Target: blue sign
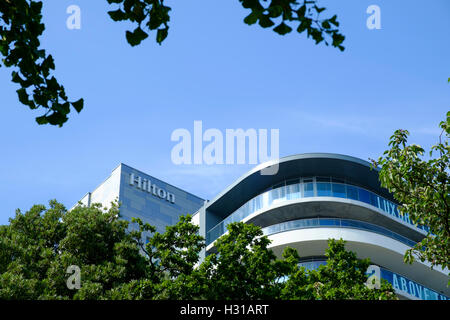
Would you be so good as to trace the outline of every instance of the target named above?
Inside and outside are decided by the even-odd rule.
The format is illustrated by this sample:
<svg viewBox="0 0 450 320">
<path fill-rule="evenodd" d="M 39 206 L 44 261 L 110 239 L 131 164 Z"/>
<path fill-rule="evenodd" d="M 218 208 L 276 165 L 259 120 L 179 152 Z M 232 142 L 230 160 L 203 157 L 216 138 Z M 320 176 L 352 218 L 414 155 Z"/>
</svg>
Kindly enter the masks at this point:
<svg viewBox="0 0 450 320">
<path fill-rule="evenodd" d="M 415 297 L 422 300 L 450 300 L 447 296 L 440 294 L 435 291 L 425 287 L 409 279 L 385 269 L 381 268 L 381 277 L 391 283 L 396 290 L 401 294 L 402 292 Z"/>
</svg>

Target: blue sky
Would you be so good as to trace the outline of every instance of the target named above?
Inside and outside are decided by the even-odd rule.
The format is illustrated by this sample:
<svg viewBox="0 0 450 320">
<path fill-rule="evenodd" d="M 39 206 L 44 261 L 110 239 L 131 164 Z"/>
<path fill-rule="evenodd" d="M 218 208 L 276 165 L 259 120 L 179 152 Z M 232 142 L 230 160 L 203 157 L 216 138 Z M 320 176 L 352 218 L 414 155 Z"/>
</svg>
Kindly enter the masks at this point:
<svg viewBox="0 0 450 320">
<path fill-rule="evenodd" d="M 292 33 L 282 37 L 269 30 L 241 22 L 248 13 L 237 1 L 165 1 L 172 9 L 169 36 L 161 47 L 155 43 L 153 34 L 138 47 L 130 47 L 123 36 L 129 24 L 112 22 L 106 14 L 109 8 L 106 1 L 71 0 L 51 0 L 44 3 L 44 20 L 46 26 L 41 45 L 55 57 L 57 76 L 71 99 L 85 98 L 85 109 L 79 114 L 74 113 L 62 128 L 37 125 L 33 119 L 36 115 L 18 102 L 16 94 L 17 86 L 10 81 L 11 69 L 0 68 L 0 90 L 3 120 L 0 129 L 0 224 L 5 224 L 18 208 L 25 211 L 34 204 L 56 199 L 69 207 L 102 182 L 118 164 L 122 162 L 209 200 L 253 166 L 246 165 L 173 165 L 170 156 L 173 145 L 169 135 L 179 127 L 192 131 L 194 120 L 202 120 L 204 129 L 280 129 L 280 156 L 309 152 L 329 152 L 346 154 L 364 159 L 377 158 L 387 147 L 389 137 L 398 127 L 411 131 L 410 141 L 428 148 L 437 141 L 439 134 L 438 123 L 443 120 L 450 103 L 450 61 L 449 57 L 450 2 L 446 0 L 420 1 L 396 1 L 364 0 L 320 1 L 330 15 L 337 14 L 345 37 L 345 52 L 323 45 L 316 45 L 304 35 Z M 81 30 L 66 29 L 66 8 L 73 3 L 81 8 Z M 366 28 L 367 7 L 373 3 L 381 8 L 381 30 L 370 30 Z"/>
</svg>

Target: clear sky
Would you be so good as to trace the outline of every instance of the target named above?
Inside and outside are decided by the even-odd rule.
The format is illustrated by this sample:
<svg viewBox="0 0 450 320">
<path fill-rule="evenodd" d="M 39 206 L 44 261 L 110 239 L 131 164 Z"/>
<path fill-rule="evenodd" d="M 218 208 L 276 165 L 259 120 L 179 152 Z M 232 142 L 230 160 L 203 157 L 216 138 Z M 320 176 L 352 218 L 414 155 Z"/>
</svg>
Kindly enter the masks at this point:
<svg viewBox="0 0 450 320">
<path fill-rule="evenodd" d="M 72 100 L 85 98 L 85 109 L 79 114 L 72 112 L 69 120 L 62 128 L 36 125 L 34 117 L 42 113 L 33 113 L 19 102 L 15 91 L 19 88 L 9 80 L 12 69 L 0 68 L 1 123 L 0 130 L 0 224 L 5 224 L 18 207 L 24 211 L 37 203 L 47 204 L 48 200 L 55 199 L 70 207 L 109 176 L 112 170 L 122 162 L 209 200 L 253 166 L 247 165 L 174 165 L 171 160 L 171 150 L 175 144 L 169 138 L 176 128 L 193 129 L 193 120 L 202 120 L 204 129 L 280 129 L 280 156 L 309 152 L 326 152 L 346 154 L 364 159 L 377 158 L 386 148 L 390 136 L 398 127 L 411 131 L 410 141 L 428 148 L 439 139 L 438 125 L 450 107 L 450 57 L 450 0 L 419 1 L 403 0 L 390 1 L 364 0 L 319 1 L 329 15 L 337 14 L 345 40 L 345 52 L 323 45 L 296 33 L 280 36 L 270 30 L 244 24 L 242 20 L 248 13 L 237 0 L 217 1 L 205 0 L 165 1 L 172 9 L 169 35 L 161 47 L 154 41 L 155 33 L 138 47 L 130 47 L 123 36 L 129 24 L 113 22 L 106 13 L 110 8 L 106 0 L 47 0 L 44 5 L 45 32 L 42 38 L 42 46 L 55 57 L 57 77 Z M 373 3 L 381 8 L 381 30 L 370 30 L 366 27 L 367 7 Z M 73 3 L 81 8 L 81 30 L 68 30 L 66 8 Z"/>
</svg>

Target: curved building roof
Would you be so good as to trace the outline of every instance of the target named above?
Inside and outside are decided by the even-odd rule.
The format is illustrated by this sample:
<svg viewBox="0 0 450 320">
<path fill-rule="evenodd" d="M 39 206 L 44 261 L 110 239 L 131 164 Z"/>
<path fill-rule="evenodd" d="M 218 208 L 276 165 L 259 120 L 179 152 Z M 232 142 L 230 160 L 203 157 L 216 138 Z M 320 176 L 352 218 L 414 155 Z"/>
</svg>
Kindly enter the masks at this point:
<svg viewBox="0 0 450 320">
<path fill-rule="evenodd" d="M 285 157 L 264 163 L 257 166 L 242 176 L 212 200 L 206 204 L 206 210 L 214 213 L 218 216 L 225 217 L 236 210 L 247 201 L 263 192 L 272 186 L 285 180 L 301 177 L 322 176 L 330 176 L 345 179 L 372 191 L 387 199 L 394 201 L 393 196 L 386 189 L 381 187 L 378 178 L 378 168 L 372 169 L 370 163 L 361 159 L 345 155 L 328 153 L 304 153 Z M 260 171 L 275 165 L 279 165 L 278 172 L 273 175 L 262 175 Z"/>
</svg>

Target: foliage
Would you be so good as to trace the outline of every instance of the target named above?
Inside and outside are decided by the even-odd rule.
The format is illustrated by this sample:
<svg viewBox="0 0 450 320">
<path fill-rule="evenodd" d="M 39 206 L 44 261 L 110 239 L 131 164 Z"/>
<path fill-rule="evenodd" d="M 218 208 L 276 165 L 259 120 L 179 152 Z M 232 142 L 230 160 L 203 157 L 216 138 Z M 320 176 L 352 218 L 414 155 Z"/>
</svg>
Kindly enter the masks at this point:
<svg viewBox="0 0 450 320">
<path fill-rule="evenodd" d="M 181 217 L 177 224 L 167 227 L 164 233 L 155 232 L 155 228 L 137 219 L 133 219 L 133 228 L 124 220 L 120 219 L 118 206 L 113 204 L 109 210 L 102 209 L 99 204 L 87 207 L 81 205 L 68 212 L 61 204 L 51 200 L 49 208 L 37 204 L 24 214 L 18 211 L 8 226 L 0 226 L 0 299 L 158 299 L 395 299 L 392 286 L 385 284 L 380 290 L 367 288 L 364 284 L 367 280 L 366 270 L 369 260 L 358 260 L 355 254 L 345 250 L 343 241 L 330 240 L 327 253 L 328 264 L 317 271 L 306 272 L 304 268 L 298 268 L 299 253 L 288 247 L 280 260 L 268 247 L 270 242 L 258 227 L 241 223 L 233 223 L 228 226 L 228 233 L 216 241 L 217 252 L 207 256 L 200 264 L 200 254 L 204 246 L 204 239 L 198 235 L 198 226 L 192 225 L 190 215 Z M 81 288 L 75 291 L 68 288 L 68 266 L 79 266 L 81 273 Z"/>
<path fill-rule="evenodd" d="M 327 19 L 319 19 L 320 13 L 326 9 L 318 6 L 316 0 L 305 0 L 300 3 L 296 0 L 239 0 L 243 7 L 251 10 L 251 13 L 245 17 L 244 22 L 249 25 L 257 23 L 263 28 L 268 28 L 273 27 L 276 23 L 276 19 L 280 20 L 278 24 L 272 30 L 279 34 L 284 35 L 291 32 L 293 28 L 289 24 L 292 22 L 298 22 L 297 32 L 302 34 L 305 30 L 308 38 L 312 37 L 317 44 L 323 41 L 328 46 L 331 39 L 331 45 L 338 48 L 343 52 L 344 48 L 342 44 L 345 38 L 338 30 L 339 23 L 336 15 Z M 130 45 L 134 46 L 139 44 L 148 37 L 148 33 L 144 29 L 148 28 L 148 31 L 156 30 L 156 42 L 160 44 L 165 40 L 168 34 L 170 17 L 169 13 L 172 9 L 165 5 L 163 0 L 107 0 L 109 4 L 119 5 L 118 9 L 107 12 L 113 21 L 129 21 L 137 24 L 136 28 L 132 31 L 126 31 L 126 38 Z M 325 38 L 329 38 L 328 42 Z"/>
<path fill-rule="evenodd" d="M 408 214 L 413 223 L 429 228 L 427 236 L 406 252 L 404 258 L 406 262 L 412 263 L 416 257 L 421 261 L 427 261 L 431 263 L 431 267 L 435 266 L 450 267 L 450 182 L 449 171 L 450 147 L 448 143 L 448 138 L 450 134 L 450 112 L 448 112 L 446 121 L 439 123 L 442 131 L 437 144 L 432 147 L 429 153 L 430 160 L 423 159 L 425 151 L 421 146 L 415 144 L 407 145 L 407 141 L 409 133 L 407 130 L 397 130 L 390 139 L 389 145 L 391 149 L 387 150 L 377 161 L 372 160 L 375 166 L 380 166 L 379 178 L 382 186 L 388 189 L 400 203 L 399 210 L 401 214 Z"/>
<path fill-rule="evenodd" d="M 306 271 L 304 267 L 299 267 L 298 262 L 300 258 L 296 250 L 292 248 L 285 248 L 282 259 L 277 259 L 273 252 L 268 248 L 270 241 L 257 226 L 240 223 L 233 223 L 228 225 L 228 233 L 218 239 L 215 244 L 217 252 L 208 256 L 198 269 L 198 273 L 203 285 L 202 299 L 244 299 L 255 300 L 259 299 L 308 300 L 323 300 L 352 299 L 366 300 L 375 299 L 386 300 L 397 299 L 390 284 L 384 281 L 380 289 L 369 289 L 365 284 L 368 277 L 365 272 L 370 264 L 369 259 L 358 260 L 355 253 L 346 251 L 344 241 L 330 239 L 328 243 L 329 247 L 326 252 L 327 264 L 316 270 Z"/>
<path fill-rule="evenodd" d="M 28 0 L 2 0 L 0 4 L 0 52 L 3 57 L 2 62 L 5 67 L 16 67 L 16 71 L 12 71 L 12 81 L 21 85 L 17 92 L 19 101 L 33 110 L 37 109 L 44 110 L 44 114 L 36 118 L 38 124 L 62 125 L 68 118 L 72 106 L 78 112 L 82 111 L 84 102 L 82 98 L 74 102 L 69 101 L 64 88 L 50 72 L 56 67 L 52 56 L 46 54 L 45 50 L 40 48 L 39 38 L 42 34 L 45 28 L 41 20 L 42 3 Z"/>
<path fill-rule="evenodd" d="M 289 269 L 290 264 L 298 262 L 293 260 L 285 261 L 277 260 L 273 252 L 267 248 L 271 241 L 266 237 L 262 237 L 262 232 L 260 228 L 255 226 L 241 223 L 233 223 L 228 225 L 228 233 L 217 240 L 215 244 L 217 252 L 206 257 L 204 262 L 200 265 L 198 272 L 205 288 L 202 298 L 209 299 L 273 299 L 278 298 L 283 285 L 281 281 Z"/>
<path fill-rule="evenodd" d="M 17 210 L 15 218 L 10 220 L 10 225 L 2 227 L 0 242 L 0 299 L 98 299 L 118 285 L 145 276 L 146 266 L 135 242 L 126 231 L 127 222 L 117 218 L 117 206 L 113 206 L 110 210 L 105 212 L 97 205 L 90 208 L 80 206 L 69 212 L 60 204 L 52 200 L 48 209 L 41 205 L 36 205 L 24 214 Z M 77 291 L 69 290 L 66 284 L 68 276 L 65 271 L 73 264 L 81 268 L 82 287 Z"/>
<path fill-rule="evenodd" d="M 35 118 L 38 124 L 47 124 L 61 126 L 67 121 L 72 106 L 78 113 L 84 108 L 84 100 L 69 101 L 64 88 L 51 73 L 55 68 L 54 59 L 41 48 L 39 39 L 46 27 L 42 22 L 42 1 L 24 0 L 2 0 L 0 4 L 0 53 L 3 57 L 2 65 L 16 69 L 12 72 L 12 81 L 21 86 L 17 91 L 19 101 L 33 110 L 43 110 L 44 114 Z M 308 37 L 312 37 L 317 44 L 325 40 L 325 44 L 344 50 L 342 44 L 345 37 L 336 29 L 339 25 L 336 15 L 328 19 L 320 19 L 319 14 L 326 9 L 318 7 L 316 0 L 304 1 L 300 4 L 293 0 L 262 0 L 239 0 L 245 8 L 250 9 L 251 13 L 243 21 L 249 25 L 257 23 L 264 28 L 272 27 L 277 19 L 282 20 L 273 30 L 281 35 L 291 32 L 292 27 L 288 25 L 291 21 L 300 23 L 297 29 L 299 33 L 306 31 Z M 129 21 L 138 25 L 133 31 L 126 31 L 126 39 L 130 45 L 135 46 L 148 37 L 148 31 L 156 30 L 156 42 L 161 44 L 168 35 L 170 15 L 171 8 L 165 5 L 163 0 L 107 0 L 109 4 L 118 5 L 118 9 L 107 12 L 113 21 Z"/>
<path fill-rule="evenodd" d="M 390 284 L 385 280 L 381 278 L 381 285 L 380 289 L 369 289 L 365 284 L 367 280 L 366 271 L 370 264 L 370 259 L 357 259 L 355 252 L 345 250 L 345 241 L 330 239 L 328 242 L 328 248 L 325 254 L 327 258 L 327 263 L 321 266 L 316 270 L 311 270 L 306 273 L 303 267 L 296 267 L 283 289 L 282 296 L 285 299 L 343 300 L 341 299 L 364 300 L 392 300 L 397 299 Z"/>
</svg>

